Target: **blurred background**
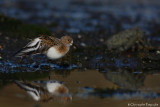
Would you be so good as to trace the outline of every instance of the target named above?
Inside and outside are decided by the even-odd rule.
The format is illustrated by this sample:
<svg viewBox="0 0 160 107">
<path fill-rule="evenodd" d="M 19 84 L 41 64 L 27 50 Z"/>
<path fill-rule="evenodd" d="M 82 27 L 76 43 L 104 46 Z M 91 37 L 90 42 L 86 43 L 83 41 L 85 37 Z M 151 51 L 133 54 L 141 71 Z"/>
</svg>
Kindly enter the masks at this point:
<svg viewBox="0 0 160 107">
<path fill-rule="evenodd" d="M 85 32 L 90 32 L 102 30 L 104 29 L 113 32 L 116 30 L 118 30 L 130 28 L 134 26 L 138 26 L 142 28 L 146 33 L 151 33 L 155 26 L 160 24 L 160 19 L 159 21 L 160 13 L 160 2 L 157 0 L 102 0 L 44 0 L 1 0 L 0 3 L 0 12 L 6 15 L 7 16 L 12 17 L 23 20 L 24 21 L 28 23 L 47 25 L 50 25 L 50 29 L 53 31 L 61 30 L 64 31 L 71 33 L 79 33 L 80 31 Z"/>
<path fill-rule="evenodd" d="M 7 107 L 13 106 L 18 107 L 24 106 L 29 107 L 48 107 L 52 106 L 61 107 L 65 106 L 76 107 L 80 106 L 107 107 L 105 106 L 114 107 L 128 107 L 128 104 L 133 103 L 142 103 L 140 102 L 155 104 L 160 104 L 160 79 L 160 72 L 159 74 L 160 66 L 160 53 L 160 0 L 0 0 L 0 106 Z M 30 39 L 36 37 L 41 34 L 48 35 L 53 35 L 59 38 L 65 34 L 70 35 L 74 41 L 74 45 L 66 56 L 60 60 L 50 61 L 43 55 L 29 56 L 30 57 L 20 59 L 12 58 L 13 53 L 20 49 L 28 43 Z M 48 76 L 51 75 L 51 79 L 60 81 L 66 85 L 72 96 L 72 101 L 65 104 L 61 102 L 54 101 L 51 103 L 43 103 L 34 101 L 27 96 L 26 92 L 18 87 L 12 80 L 26 81 L 32 83 L 40 83 L 43 81 L 48 81 Z M 119 51 L 117 53 L 113 50 L 108 50 L 108 48 L 113 48 L 117 42 L 118 45 L 114 49 Z M 137 27 L 140 29 L 127 30 L 129 31 L 122 33 L 118 32 Z M 138 51 L 133 49 L 139 48 L 142 45 L 142 50 Z M 115 40 L 114 37 L 118 37 Z"/>
</svg>

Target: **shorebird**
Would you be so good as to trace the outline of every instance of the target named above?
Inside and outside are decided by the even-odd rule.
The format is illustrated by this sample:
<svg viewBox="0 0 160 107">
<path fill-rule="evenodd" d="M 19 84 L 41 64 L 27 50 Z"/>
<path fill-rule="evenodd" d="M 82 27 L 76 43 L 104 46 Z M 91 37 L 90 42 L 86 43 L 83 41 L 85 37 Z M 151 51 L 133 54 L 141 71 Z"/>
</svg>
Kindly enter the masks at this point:
<svg viewBox="0 0 160 107">
<path fill-rule="evenodd" d="M 67 87 L 63 84 L 57 81 L 49 81 L 42 85 L 41 83 L 41 85 L 37 85 L 32 83 L 28 83 L 20 81 L 15 81 L 16 84 L 21 88 L 27 92 L 27 94 L 33 98 L 33 100 L 37 101 L 46 102 L 54 100 L 57 100 L 63 102 L 67 102 L 72 100 L 72 96 L 69 93 L 69 91 Z"/>
<path fill-rule="evenodd" d="M 63 36 L 59 39 L 52 36 L 41 35 L 41 36 L 34 39 L 28 43 L 28 44 L 15 54 L 15 57 L 21 57 L 29 55 L 40 54 L 45 54 L 49 59 L 53 60 L 58 59 L 62 57 L 69 51 L 70 47 L 73 43 L 73 39 L 69 36 Z"/>
</svg>

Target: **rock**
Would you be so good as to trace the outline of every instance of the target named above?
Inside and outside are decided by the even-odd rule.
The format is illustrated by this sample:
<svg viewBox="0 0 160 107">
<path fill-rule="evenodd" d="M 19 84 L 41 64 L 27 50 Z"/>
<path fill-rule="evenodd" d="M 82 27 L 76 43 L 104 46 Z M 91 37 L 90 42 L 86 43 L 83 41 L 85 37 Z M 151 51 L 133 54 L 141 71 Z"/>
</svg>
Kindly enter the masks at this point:
<svg viewBox="0 0 160 107">
<path fill-rule="evenodd" d="M 143 45 L 147 45 L 143 42 L 146 42 L 142 39 L 144 39 L 144 34 L 140 28 L 132 28 L 127 30 L 126 30 L 114 35 L 108 39 L 105 43 L 107 46 L 109 50 L 123 51 L 128 50 L 128 49 L 133 47 L 134 46 L 136 45 L 134 44 L 141 43 Z"/>
</svg>

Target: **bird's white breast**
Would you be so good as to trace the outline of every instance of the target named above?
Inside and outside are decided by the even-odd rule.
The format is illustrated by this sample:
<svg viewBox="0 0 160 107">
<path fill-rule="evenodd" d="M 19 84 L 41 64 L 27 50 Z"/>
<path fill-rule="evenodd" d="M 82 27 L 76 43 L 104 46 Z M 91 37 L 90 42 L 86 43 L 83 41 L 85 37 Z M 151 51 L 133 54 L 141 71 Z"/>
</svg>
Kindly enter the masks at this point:
<svg viewBox="0 0 160 107">
<path fill-rule="evenodd" d="M 49 48 L 46 54 L 49 59 L 57 59 L 62 57 L 63 56 L 65 55 L 57 51 L 55 47 L 50 47 L 52 48 Z"/>
<path fill-rule="evenodd" d="M 56 89 L 62 85 L 59 83 L 47 83 L 46 86 L 49 93 L 55 94 L 55 91 L 58 90 Z"/>
</svg>

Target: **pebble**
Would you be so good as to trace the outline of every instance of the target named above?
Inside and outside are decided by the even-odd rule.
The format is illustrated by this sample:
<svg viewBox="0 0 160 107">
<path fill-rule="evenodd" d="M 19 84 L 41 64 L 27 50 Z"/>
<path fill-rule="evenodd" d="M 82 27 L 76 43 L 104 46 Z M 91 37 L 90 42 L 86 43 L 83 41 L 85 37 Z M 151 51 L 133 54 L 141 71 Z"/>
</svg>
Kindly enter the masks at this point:
<svg viewBox="0 0 160 107">
<path fill-rule="evenodd" d="M 104 39 L 102 38 L 99 39 L 100 42 L 104 42 Z"/>
<path fill-rule="evenodd" d="M 81 38 L 83 37 L 80 35 L 78 35 L 79 40 Z"/>
<path fill-rule="evenodd" d="M 84 47 L 86 46 L 86 44 L 82 42 L 80 45 Z"/>
<path fill-rule="evenodd" d="M 158 54 L 160 54 L 160 51 L 159 50 L 155 52 Z"/>
<path fill-rule="evenodd" d="M 84 57 L 85 60 L 89 59 L 87 58 L 89 57 Z"/>
</svg>

